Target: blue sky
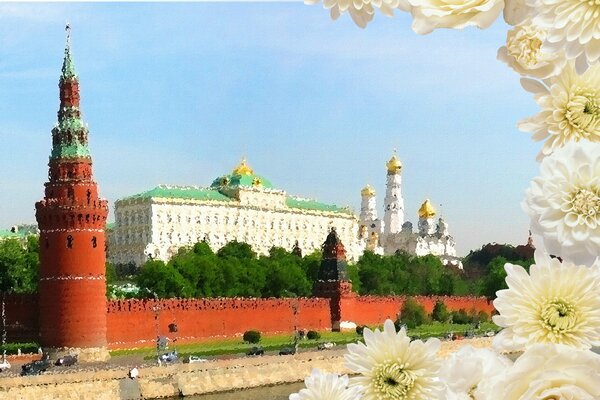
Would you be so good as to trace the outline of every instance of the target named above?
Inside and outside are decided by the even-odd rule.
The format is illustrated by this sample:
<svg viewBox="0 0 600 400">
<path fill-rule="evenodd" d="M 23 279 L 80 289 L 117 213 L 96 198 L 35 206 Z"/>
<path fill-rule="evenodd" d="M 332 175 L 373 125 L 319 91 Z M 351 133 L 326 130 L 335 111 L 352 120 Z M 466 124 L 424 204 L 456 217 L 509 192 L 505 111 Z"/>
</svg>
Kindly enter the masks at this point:
<svg viewBox="0 0 600 400">
<path fill-rule="evenodd" d="M 416 210 L 426 197 L 440 207 L 462 255 L 488 242 L 525 243 L 529 220 L 519 206 L 526 188 L 539 169 L 534 159 L 540 146 L 514 127 L 519 119 L 538 112 L 532 97 L 520 88 L 518 75 L 496 59 L 497 48 L 504 43 L 507 26 L 499 20 L 490 29 L 440 30 L 423 37 L 410 31 L 410 16 L 400 13 L 391 19 L 379 14 L 365 30 L 358 29 L 346 15 L 334 22 L 323 7 L 292 3 L 108 3 L 0 4 L 0 228 L 34 221 L 34 202 L 42 198 L 58 101 L 58 77 L 63 55 L 65 20 L 71 22 L 73 55 L 80 78 L 84 119 L 89 123 L 95 176 L 102 195 L 111 201 L 163 184 L 209 185 L 215 177 L 231 170 L 244 154 L 255 171 L 289 193 L 360 209 L 360 189 L 368 182 L 377 189 L 380 217 L 385 189 L 385 164 L 395 147 L 404 164 L 403 185 L 407 218 L 416 223 Z"/>
</svg>

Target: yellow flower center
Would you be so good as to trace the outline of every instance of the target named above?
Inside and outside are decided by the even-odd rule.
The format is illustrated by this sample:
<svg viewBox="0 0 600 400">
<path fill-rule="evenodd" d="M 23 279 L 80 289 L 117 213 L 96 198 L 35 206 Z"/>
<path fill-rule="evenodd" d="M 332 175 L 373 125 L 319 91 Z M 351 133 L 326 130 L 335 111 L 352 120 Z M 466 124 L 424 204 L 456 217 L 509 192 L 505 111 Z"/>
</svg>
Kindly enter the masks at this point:
<svg viewBox="0 0 600 400">
<path fill-rule="evenodd" d="M 587 189 L 579 189 L 573 193 L 570 202 L 571 207 L 571 211 L 578 215 L 585 217 L 592 217 L 600 216 L 600 197 L 597 192 Z"/>
<path fill-rule="evenodd" d="M 589 6 L 594 8 L 600 6 L 600 0 L 584 0 L 583 3 L 587 3 L 588 5 Z"/>
<path fill-rule="evenodd" d="M 373 387 L 378 399 L 383 400 L 403 400 L 412 398 L 411 391 L 415 385 L 416 375 L 413 371 L 406 369 L 407 364 L 401 364 L 390 362 L 380 364 L 375 372 L 374 377 L 374 382 Z"/>
<path fill-rule="evenodd" d="M 574 93 L 566 105 L 565 113 L 565 117 L 573 129 L 573 133 L 583 138 L 586 138 L 591 135 L 600 133 L 600 106 L 598 97 L 596 92 L 588 89 L 586 90 L 579 89 L 574 91 Z"/>
<path fill-rule="evenodd" d="M 578 317 L 575 307 L 567 301 L 560 299 L 555 299 L 543 305 L 541 311 L 541 317 L 544 327 L 548 330 L 560 336 L 571 331 L 577 325 Z"/>
</svg>

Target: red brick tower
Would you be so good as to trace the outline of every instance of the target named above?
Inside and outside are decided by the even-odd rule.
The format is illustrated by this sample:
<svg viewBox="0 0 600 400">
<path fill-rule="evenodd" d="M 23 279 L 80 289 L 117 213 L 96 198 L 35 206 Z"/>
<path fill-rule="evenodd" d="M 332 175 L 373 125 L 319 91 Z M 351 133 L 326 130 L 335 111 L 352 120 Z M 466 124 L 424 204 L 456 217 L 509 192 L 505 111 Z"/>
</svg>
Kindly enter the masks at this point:
<svg viewBox="0 0 600 400">
<path fill-rule="evenodd" d="M 88 148 L 88 129 L 82 120 L 80 108 L 79 83 L 72 59 L 70 48 L 70 28 L 67 24 L 67 39 L 61 76 L 59 81 L 60 97 L 60 107 L 58 113 L 58 123 L 52 131 L 52 150 L 49 162 L 49 179 L 45 186 L 45 198 L 36 203 L 36 217 L 40 231 L 40 272 L 39 277 L 40 313 L 40 340 L 43 348 L 52 353 L 78 353 L 80 361 L 104 360 L 108 357 L 106 335 L 105 240 L 105 227 L 108 210 L 107 201 L 99 198 L 97 185 L 92 176 L 92 161 Z"/>
<path fill-rule="evenodd" d="M 322 246 L 322 259 L 318 274 L 317 280 L 314 285 L 313 290 L 314 296 L 319 297 L 330 298 L 330 306 L 332 330 L 336 331 L 340 331 L 340 322 L 344 320 L 349 311 L 348 308 L 354 299 L 355 295 L 352 291 L 352 285 L 349 279 L 347 270 L 346 253 L 345 248 L 333 227 Z"/>
</svg>

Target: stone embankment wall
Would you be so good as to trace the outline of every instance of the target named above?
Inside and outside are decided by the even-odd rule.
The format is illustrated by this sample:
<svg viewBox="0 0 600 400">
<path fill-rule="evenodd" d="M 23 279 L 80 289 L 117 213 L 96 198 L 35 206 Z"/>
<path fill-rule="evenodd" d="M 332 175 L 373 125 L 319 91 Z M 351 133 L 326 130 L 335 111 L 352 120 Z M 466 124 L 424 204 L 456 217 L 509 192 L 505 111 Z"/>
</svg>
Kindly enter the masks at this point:
<svg viewBox="0 0 600 400">
<path fill-rule="evenodd" d="M 276 299 L 223 298 L 217 299 L 118 300 L 108 302 L 107 313 L 107 337 L 109 348 L 155 347 L 157 335 L 163 335 L 182 343 L 195 342 L 208 339 L 240 336 L 247 330 L 255 329 L 264 334 L 291 333 L 296 329 L 313 330 L 331 330 L 330 300 L 322 298 Z M 350 321 L 360 325 L 381 325 L 387 318 L 395 319 L 406 297 L 400 296 L 353 296 L 340 299 L 342 321 Z M 38 341 L 38 301 L 36 296 L 7 296 L 7 328 L 9 341 Z M 437 299 L 443 300 L 449 310 L 484 311 L 490 315 L 494 306 L 483 297 L 466 297 L 422 296 L 414 298 L 430 313 Z M 177 332 L 169 332 L 169 324 L 177 325 Z"/>
<path fill-rule="evenodd" d="M 343 356 L 346 349 L 318 352 L 306 352 L 291 356 L 268 356 L 214 361 L 198 364 L 178 364 L 166 366 L 139 367 L 139 378 L 131 379 L 126 376 L 130 367 L 74 371 L 64 370 L 58 373 L 48 373 L 38 376 L 0 378 L 0 398 L 28 400 L 54 400 L 75 399 L 116 400 L 151 399 L 195 395 L 286 383 L 299 382 L 309 375 L 312 368 L 318 368 L 324 371 L 348 373 Z M 439 353 L 440 357 L 445 357 L 465 344 L 477 347 L 489 347 L 492 341 L 488 337 L 450 342 L 443 342 Z"/>
</svg>

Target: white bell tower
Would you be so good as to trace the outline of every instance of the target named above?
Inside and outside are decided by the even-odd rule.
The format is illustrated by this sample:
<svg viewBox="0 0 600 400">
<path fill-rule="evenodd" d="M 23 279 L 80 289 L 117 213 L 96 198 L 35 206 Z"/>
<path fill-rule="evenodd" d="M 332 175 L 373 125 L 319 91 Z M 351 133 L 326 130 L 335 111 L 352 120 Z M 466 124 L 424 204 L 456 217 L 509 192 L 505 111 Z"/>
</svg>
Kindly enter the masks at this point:
<svg viewBox="0 0 600 400">
<path fill-rule="evenodd" d="M 385 238 L 386 237 L 391 234 L 395 234 L 401 231 L 404 220 L 404 203 L 401 191 L 401 183 L 402 185 L 401 174 L 402 164 L 395 153 L 390 160 L 386 163 L 387 171 L 387 176 L 386 195 L 384 201 L 384 229 L 383 233 Z"/>
</svg>

